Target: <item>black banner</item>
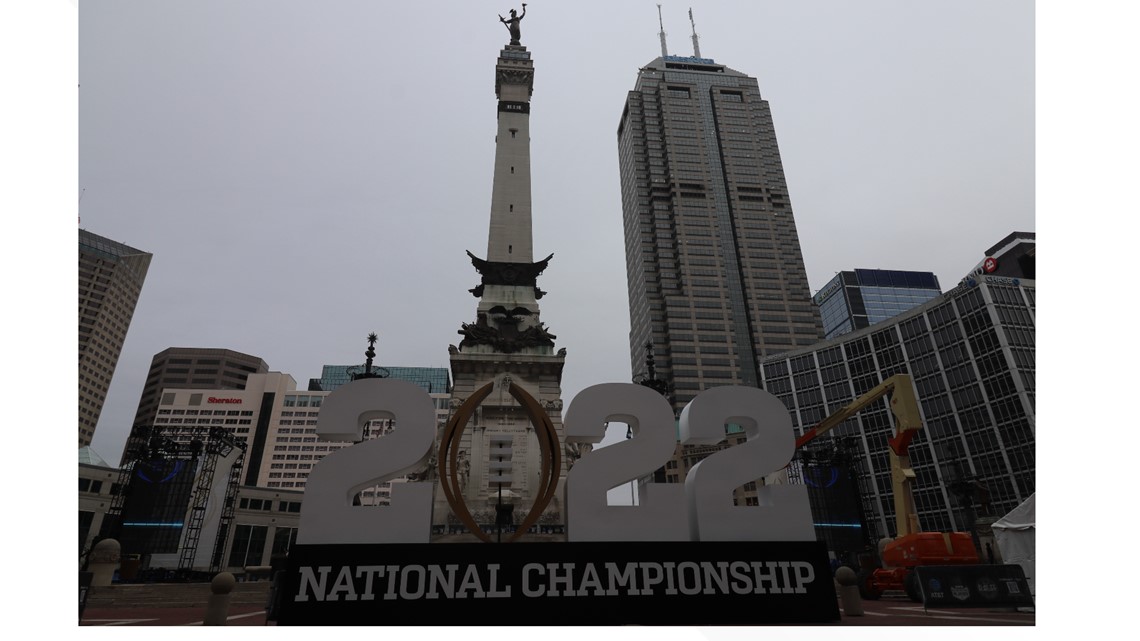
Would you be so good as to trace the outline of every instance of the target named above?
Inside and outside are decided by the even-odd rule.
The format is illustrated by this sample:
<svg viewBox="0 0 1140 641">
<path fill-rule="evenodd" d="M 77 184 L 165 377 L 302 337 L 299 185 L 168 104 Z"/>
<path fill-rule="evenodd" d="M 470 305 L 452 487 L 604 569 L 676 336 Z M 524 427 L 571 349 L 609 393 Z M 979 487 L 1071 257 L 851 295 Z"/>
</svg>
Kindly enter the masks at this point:
<svg viewBox="0 0 1140 641">
<path fill-rule="evenodd" d="M 916 571 L 925 606 L 980 607 L 1034 607 L 1033 600 L 1022 567 L 1014 564 L 1004 565 L 977 565 L 917 566 Z"/>
<path fill-rule="evenodd" d="M 527 102 L 505 101 L 500 100 L 498 104 L 498 112 L 507 112 L 529 114 L 530 112 L 530 104 Z"/>
<path fill-rule="evenodd" d="M 838 621 L 840 616 L 825 545 L 814 542 L 654 542 L 474 544 L 298 545 L 291 549 L 280 595 L 279 625 L 488 625 L 728 625 L 818 623 Z"/>
</svg>

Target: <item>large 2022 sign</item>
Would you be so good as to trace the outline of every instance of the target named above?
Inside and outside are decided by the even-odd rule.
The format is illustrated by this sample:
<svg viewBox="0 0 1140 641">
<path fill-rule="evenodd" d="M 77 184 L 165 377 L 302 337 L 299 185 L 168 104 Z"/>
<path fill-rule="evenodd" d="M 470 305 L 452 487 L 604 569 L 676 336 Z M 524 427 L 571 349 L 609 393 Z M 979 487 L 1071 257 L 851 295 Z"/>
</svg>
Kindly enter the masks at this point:
<svg viewBox="0 0 1140 641">
<path fill-rule="evenodd" d="M 392 379 L 362 379 L 337 389 L 324 402 L 316 430 L 321 439 L 359 441 L 367 420 L 393 418 L 398 428 L 386 435 L 331 453 L 316 465 L 308 479 L 299 529 L 278 594 L 280 625 L 590 625 L 603 624 L 678 625 L 830 622 L 840 618 L 824 545 L 816 541 L 805 487 L 773 484 L 758 488 L 758 506 L 734 506 L 733 489 L 782 469 L 795 453 L 791 420 L 780 400 L 756 388 L 724 387 L 706 390 L 686 406 L 679 420 L 682 444 L 715 444 L 725 441 L 725 424 L 740 425 L 747 441 L 708 456 L 689 470 L 685 484 L 646 484 L 638 506 L 608 506 L 609 489 L 651 474 L 671 460 L 678 440 L 672 410 L 664 398 L 646 387 L 630 384 L 602 384 L 585 389 L 568 405 L 563 422 L 564 439 L 571 443 L 600 443 L 610 421 L 629 424 L 633 438 L 587 453 L 566 473 L 564 504 L 567 543 L 496 545 L 477 543 L 431 544 L 432 482 L 393 483 L 388 507 L 353 507 L 351 499 L 363 489 L 419 470 L 431 456 L 437 430 L 432 399 L 416 385 Z"/>
<path fill-rule="evenodd" d="M 590 386 L 571 401 L 564 418 L 565 440 L 571 443 L 598 443 L 605 435 L 608 422 L 628 423 L 634 438 L 585 454 L 567 473 L 564 498 L 568 541 L 809 541 L 815 538 L 805 485 L 771 485 L 757 488 L 758 506 L 734 506 L 733 489 L 783 469 L 794 453 L 794 435 L 788 412 L 778 399 L 761 389 L 742 387 L 718 387 L 703 392 L 686 406 L 680 417 L 680 443 L 714 445 L 725 440 L 725 424 L 740 424 L 747 436 L 746 442 L 708 456 L 690 470 L 684 484 L 648 484 L 637 506 L 609 506 L 607 499 L 609 489 L 653 473 L 671 460 L 677 443 L 672 408 L 661 395 L 641 385 L 612 383 Z M 364 509 L 352 507 L 352 497 L 365 488 L 399 477 L 421 468 L 431 456 L 436 430 L 435 410 L 431 398 L 415 384 L 389 379 L 362 379 L 337 389 L 324 402 L 316 430 L 323 440 L 360 440 L 364 422 L 378 418 L 393 418 L 399 428 L 381 438 L 369 440 L 327 455 L 314 468 L 308 478 L 297 543 L 308 544 L 357 543 L 428 543 L 431 534 L 432 482 L 412 482 L 393 484 L 389 506 Z"/>
</svg>

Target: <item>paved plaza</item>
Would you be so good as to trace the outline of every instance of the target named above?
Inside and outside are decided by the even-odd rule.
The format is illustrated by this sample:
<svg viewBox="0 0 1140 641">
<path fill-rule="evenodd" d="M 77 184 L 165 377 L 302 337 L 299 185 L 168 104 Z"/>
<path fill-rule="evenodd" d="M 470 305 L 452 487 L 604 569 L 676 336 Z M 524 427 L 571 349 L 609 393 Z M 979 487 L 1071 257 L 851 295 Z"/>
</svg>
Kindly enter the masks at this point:
<svg viewBox="0 0 1140 641">
<path fill-rule="evenodd" d="M 830 625 L 849 626 L 1032 626 L 1036 624 L 1035 613 L 1004 609 L 966 608 L 942 608 L 927 610 L 903 596 L 886 596 L 877 601 L 864 601 L 865 615 L 857 617 L 843 615 L 840 621 Z M 203 625 L 205 607 L 133 607 L 88 607 L 79 625 L 84 626 L 182 626 Z M 257 626 L 276 625 L 273 621 L 267 622 L 264 606 L 241 604 L 230 608 L 227 625 Z"/>
</svg>

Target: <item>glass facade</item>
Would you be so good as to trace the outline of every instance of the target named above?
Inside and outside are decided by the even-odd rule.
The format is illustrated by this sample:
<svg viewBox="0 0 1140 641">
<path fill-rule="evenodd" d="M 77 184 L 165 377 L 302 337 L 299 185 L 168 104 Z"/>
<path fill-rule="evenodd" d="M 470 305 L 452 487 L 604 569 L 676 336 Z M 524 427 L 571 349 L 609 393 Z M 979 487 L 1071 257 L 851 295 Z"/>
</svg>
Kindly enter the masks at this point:
<svg viewBox="0 0 1140 641">
<path fill-rule="evenodd" d="M 375 367 L 384 377 L 407 381 L 418 385 L 430 394 L 450 393 L 450 376 L 447 368 L 414 367 Z M 364 373 L 364 365 L 323 365 L 320 379 L 310 379 L 309 391 L 331 391 L 351 381 L 353 373 Z"/>
<path fill-rule="evenodd" d="M 979 276 L 913 309 L 867 328 L 762 362 L 763 387 L 780 398 L 790 412 L 798 435 L 895 373 L 909 373 L 913 379 L 924 426 L 909 449 L 916 478 L 912 488 L 921 528 L 930 531 L 969 531 L 971 513 L 951 489 L 955 481 L 976 481 L 984 490 L 975 496 L 975 516 L 1001 516 L 1022 502 L 1035 490 L 1035 281 Z M 894 434 L 894 418 L 884 398 L 833 430 L 829 436 L 860 442 L 864 458 L 859 490 L 873 539 L 895 535 L 894 506 L 887 439 Z"/>
<path fill-rule="evenodd" d="M 933 273 L 890 270 L 858 269 L 839 273 L 814 296 L 813 300 L 819 308 L 826 338 L 831 338 L 884 321 L 928 301 L 941 294 L 937 278 Z"/>
</svg>

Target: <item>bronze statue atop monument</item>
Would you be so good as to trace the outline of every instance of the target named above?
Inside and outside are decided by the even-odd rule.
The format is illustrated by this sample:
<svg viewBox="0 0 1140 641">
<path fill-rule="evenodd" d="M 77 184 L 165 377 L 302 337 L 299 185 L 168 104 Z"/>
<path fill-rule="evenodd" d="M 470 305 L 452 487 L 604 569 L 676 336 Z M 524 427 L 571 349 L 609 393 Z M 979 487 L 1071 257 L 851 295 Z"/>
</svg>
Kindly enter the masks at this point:
<svg viewBox="0 0 1140 641">
<path fill-rule="evenodd" d="M 522 14 L 518 15 L 515 9 L 510 10 L 510 20 L 506 19 L 499 15 L 500 20 L 509 30 L 511 38 L 510 45 L 517 46 L 521 45 L 520 38 L 521 37 L 520 24 L 521 20 L 525 17 L 526 11 L 526 3 L 522 3 Z"/>
</svg>

